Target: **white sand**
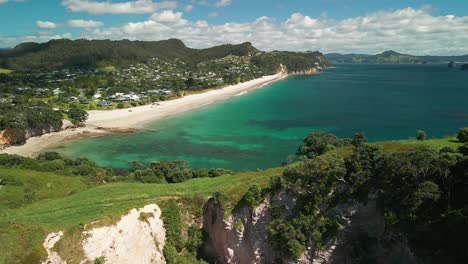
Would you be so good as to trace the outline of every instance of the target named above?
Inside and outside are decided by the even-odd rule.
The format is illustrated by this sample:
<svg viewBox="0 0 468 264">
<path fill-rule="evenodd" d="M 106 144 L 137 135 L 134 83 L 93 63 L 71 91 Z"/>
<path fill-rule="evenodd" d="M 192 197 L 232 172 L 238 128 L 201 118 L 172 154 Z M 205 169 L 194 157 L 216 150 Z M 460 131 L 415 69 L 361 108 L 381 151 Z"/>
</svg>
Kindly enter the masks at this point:
<svg viewBox="0 0 468 264">
<path fill-rule="evenodd" d="M 278 74 L 264 77 L 235 85 L 228 86 L 224 88 L 212 90 L 204 93 L 196 94 L 173 100 L 162 102 L 158 105 L 148 105 L 127 109 L 122 109 L 107 111 L 89 111 L 89 118 L 86 124 L 90 126 L 113 128 L 141 128 L 149 122 L 190 110 L 219 101 L 225 100 L 232 97 L 277 80 L 284 78 L 286 76 L 280 73 Z"/>
<path fill-rule="evenodd" d="M 267 76 L 235 85 L 228 86 L 220 89 L 211 90 L 203 93 L 190 95 L 185 97 L 159 103 L 159 105 L 148 105 L 126 109 L 120 109 L 105 111 L 89 111 L 89 118 L 85 128 L 70 129 L 62 131 L 28 139 L 27 143 L 23 145 L 10 147 L 0 150 L 0 153 L 16 154 L 29 157 L 34 156 L 46 149 L 59 145 L 63 142 L 85 136 L 95 136 L 108 134 L 109 132 L 97 129 L 97 127 L 104 128 L 118 128 L 120 129 L 133 128 L 141 129 L 147 123 L 166 117 L 174 115 L 210 104 L 216 102 L 226 100 L 232 97 L 246 94 L 248 91 L 262 87 L 272 82 L 280 80 L 288 76 L 284 73 L 278 73 L 278 74 Z"/>
</svg>

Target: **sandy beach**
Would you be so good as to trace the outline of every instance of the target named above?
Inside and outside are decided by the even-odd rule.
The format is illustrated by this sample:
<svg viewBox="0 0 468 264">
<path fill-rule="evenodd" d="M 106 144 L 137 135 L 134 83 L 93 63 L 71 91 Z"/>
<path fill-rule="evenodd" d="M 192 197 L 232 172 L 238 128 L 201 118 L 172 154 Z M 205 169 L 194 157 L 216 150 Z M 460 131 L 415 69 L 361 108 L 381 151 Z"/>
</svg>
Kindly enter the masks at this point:
<svg viewBox="0 0 468 264">
<path fill-rule="evenodd" d="M 105 111 L 89 111 L 89 118 L 84 128 L 69 129 L 28 139 L 26 144 L 19 146 L 13 146 L 0 150 L 1 153 L 15 154 L 25 156 L 34 156 L 46 149 L 59 145 L 64 142 L 84 137 L 97 136 L 102 136 L 114 132 L 128 132 L 134 129 L 142 129 L 144 125 L 162 118 L 174 115 L 201 107 L 216 102 L 226 100 L 235 96 L 242 95 L 250 91 L 287 77 L 286 73 L 278 73 L 278 74 L 267 76 L 242 83 L 208 91 L 203 93 L 190 95 L 177 99 L 161 102 L 157 105 L 148 105 L 126 109 L 120 109 Z"/>
</svg>

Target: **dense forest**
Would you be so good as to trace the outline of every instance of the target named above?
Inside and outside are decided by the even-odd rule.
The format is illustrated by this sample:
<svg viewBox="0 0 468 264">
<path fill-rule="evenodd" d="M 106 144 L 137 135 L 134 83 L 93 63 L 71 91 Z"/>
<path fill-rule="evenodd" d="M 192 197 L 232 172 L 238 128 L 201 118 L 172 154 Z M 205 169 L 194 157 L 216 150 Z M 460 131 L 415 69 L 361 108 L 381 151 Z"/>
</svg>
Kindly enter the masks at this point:
<svg viewBox="0 0 468 264">
<path fill-rule="evenodd" d="M 351 237 L 343 239 L 335 245 L 352 257 L 354 263 L 398 263 L 391 260 L 401 253 L 394 252 L 396 244 L 405 244 L 420 263 L 467 263 L 468 254 L 468 128 L 459 130 L 458 140 L 466 144 L 457 149 L 444 147 L 438 151 L 428 146 L 422 146 L 405 150 L 389 151 L 375 144 L 368 144 L 364 135 L 360 132 L 354 139 L 339 139 L 333 135 L 322 133 L 314 133 L 307 137 L 297 153 L 305 157 L 298 166 L 290 166 L 284 171 L 283 176 L 272 181 L 270 187 L 262 193 L 273 193 L 283 191 L 298 200 L 292 212 L 283 207 L 274 205 L 270 210 L 274 220 L 267 228 L 270 242 L 278 252 L 279 261 L 286 259 L 297 259 L 308 249 L 320 250 L 330 245 L 348 224 L 342 212 L 354 205 L 366 215 L 367 219 L 360 219 L 361 229 Z M 248 200 L 261 202 L 263 197 L 250 194 Z M 343 148 L 351 150 L 345 154 L 334 151 Z M 371 225 L 370 232 L 361 226 Z M 374 222 L 379 223 L 372 228 Z"/>
</svg>

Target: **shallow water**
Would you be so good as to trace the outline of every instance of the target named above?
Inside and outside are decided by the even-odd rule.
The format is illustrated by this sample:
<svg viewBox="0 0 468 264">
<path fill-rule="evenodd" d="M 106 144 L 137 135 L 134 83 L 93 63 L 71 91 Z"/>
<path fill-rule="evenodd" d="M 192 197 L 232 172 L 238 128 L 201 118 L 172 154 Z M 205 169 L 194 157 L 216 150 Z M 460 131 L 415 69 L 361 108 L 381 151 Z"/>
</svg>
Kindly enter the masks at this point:
<svg viewBox="0 0 468 264">
<path fill-rule="evenodd" d="M 341 136 L 351 137 L 355 132 L 364 131 L 371 141 L 405 139 L 414 136 L 417 129 L 424 129 L 430 137 L 440 137 L 454 134 L 459 127 L 468 126 L 468 72 L 449 68 L 445 65 L 343 65 L 333 69 L 328 69 L 321 75 L 293 77 L 235 97 L 227 101 L 206 106 L 197 110 L 161 120 L 147 126 L 145 130 L 134 134 L 116 135 L 100 138 L 87 138 L 53 149 L 69 157 L 86 157 L 96 161 L 99 165 L 120 168 L 128 167 L 131 161 L 186 160 L 194 167 L 222 167 L 237 170 L 249 170 L 278 166 L 289 154 L 293 154 L 305 136 L 313 131 L 325 131 Z"/>
</svg>

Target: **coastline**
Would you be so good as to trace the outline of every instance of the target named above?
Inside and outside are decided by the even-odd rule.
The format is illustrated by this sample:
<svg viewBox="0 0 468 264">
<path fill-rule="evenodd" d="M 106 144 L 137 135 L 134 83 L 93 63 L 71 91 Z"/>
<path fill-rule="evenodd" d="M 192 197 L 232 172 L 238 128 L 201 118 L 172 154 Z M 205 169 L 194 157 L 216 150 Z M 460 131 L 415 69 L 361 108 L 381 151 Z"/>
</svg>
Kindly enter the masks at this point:
<svg viewBox="0 0 468 264">
<path fill-rule="evenodd" d="M 0 153 L 13 154 L 29 157 L 35 156 L 44 150 L 72 140 L 76 140 L 85 137 L 95 137 L 108 135 L 114 133 L 130 133 L 143 128 L 147 124 L 163 118 L 175 115 L 192 110 L 217 102 L 222 101 L 245 94 L 251 91 L 288 77 L 287 73 L 281 72 L 274 75 L 271 75 L 218 89 L 211 90 L 202 93 L 189 95 L 181 98 L 161 102 L 157 105 L 147 105 L 125 109 L 119 109 L 103 111 L 96 110 L 88 111 L 89 117 L 85 127 L 64 130 L 35 137 L 29 138 L 25 144 L 18 146 L 10 146 L 0 150 Z"/>
</svg>

